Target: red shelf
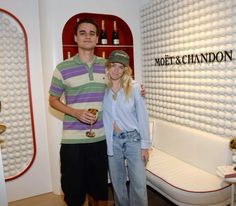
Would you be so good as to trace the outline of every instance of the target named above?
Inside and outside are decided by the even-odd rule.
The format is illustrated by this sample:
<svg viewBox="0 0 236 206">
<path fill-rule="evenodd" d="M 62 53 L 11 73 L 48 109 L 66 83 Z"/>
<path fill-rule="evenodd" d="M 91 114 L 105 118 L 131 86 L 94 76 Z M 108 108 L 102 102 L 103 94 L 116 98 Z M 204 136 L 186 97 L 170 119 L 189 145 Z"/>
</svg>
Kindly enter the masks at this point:
<svg viewBox="0 0 236 206">
<path fill-rule="evenodd" d="M 105 58 L 107 58 L 110 53 L 114 50 L 119 49 L 126 51 L 129 54 L 130 58 L 130 65 L 133 70 L 133 76 L 134 74 L 133 49 L 133 37 L 130 29 L 128 25 L 120 18 L 116 16 L 112 15 L 100 14 L 85 13 L 81 13 L 75 15 L 68 20 L 65 25 L 63 31 L 62 35 L 63 53 L 63 58 L 65 59 L 69 58 L 68 57 L 69 52 L 71 57 L 77 53 L 77 45 L 75 41 L 74 43 L 74 33 L 73 28 L 78 19 L 85 18 L 91 18 L 96 20 L 98 24 L 99 28 L 101 28 L 101 21 L 104 20 L 105 22 L 105 30 L 107 34 L 108 44 L 109 45 L 99 45 L 99 43 L 95 49 L 95 53 L 97 56 L 101 56 L 105 51 Z M 112 40 L 113 21 L 117 21 L 117 30 L 119 34 L 119 37 L 120 45 L 113 45 L 111 44 Z"/>
</svg>

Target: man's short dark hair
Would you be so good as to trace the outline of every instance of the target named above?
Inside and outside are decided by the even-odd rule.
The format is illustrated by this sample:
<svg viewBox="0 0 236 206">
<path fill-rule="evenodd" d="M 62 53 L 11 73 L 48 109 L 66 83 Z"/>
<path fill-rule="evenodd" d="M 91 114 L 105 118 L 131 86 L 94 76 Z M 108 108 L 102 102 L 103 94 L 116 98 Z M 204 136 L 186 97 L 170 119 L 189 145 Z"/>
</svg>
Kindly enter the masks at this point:
<svg viewBox="0 0 236 206">
<path fill-rule="evenodd" d="M 77 31 L 80 24 L 85 23 L 89 23 L 95 26 L 96 28 L 96 33 L 97 37 L 99 33 L 99 28 L 97 23 L 94 19 L 88 18 L 83 18 L 81 19 L 77 22 L 76 23 L 74 27 L 74 35 L 77 35 Z"/>
</svg>

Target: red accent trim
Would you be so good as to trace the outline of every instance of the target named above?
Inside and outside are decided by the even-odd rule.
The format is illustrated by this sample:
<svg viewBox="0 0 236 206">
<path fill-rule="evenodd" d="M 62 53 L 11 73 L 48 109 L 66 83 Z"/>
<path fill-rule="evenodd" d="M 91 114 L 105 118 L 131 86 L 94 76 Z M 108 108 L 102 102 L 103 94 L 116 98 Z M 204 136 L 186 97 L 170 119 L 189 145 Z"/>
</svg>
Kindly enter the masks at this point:
<svg viewBox="0 0 236 206">
<path fill-rule="evenodd" d="M 231 184 L 229 184 L 229 185 L 216 190 L 204 191 L 194 191 L 183 189 L 179 187 L 175 186 L 172 184 L 171 184 L 164 179 L 150 171 L 151 170 L 145 169 L 153 175 L 162 180 L 168 184 L 175 188 L 186 192 L 197 193 L 207 193 L 214 192 L 226 189 L 226 188 L 231 186 Z"/>
<path fill-rule="evenodd" d="M 25 29 L 21 22 L 17 19 L 18 18 L 9 12 L 0 8 L 0 12 L 1 11 L 7 14 L 16 20 L 16 21 L 20 26 L 23 32 L 25 41 L 26 58 L 27 72 L 27 76 L 28 90 L 30 110 L 31 122 L 31 126 L 33 141 L 33 147 L 34 149 L 32 158 L 30 162 L 23 171 L 16 175 L 14 176 L 8 177 L 4 180 L 9 181 L 15 179 L 20 176 L 22 175 L 30 168 L 34 161 L 36 156 L 36 141 L 35 137 L 34 120 L 32 102 L 31 88 L 30 79 L 29 61 L 28 47 L 28 43 L 27 36 Z"/>
</svg>

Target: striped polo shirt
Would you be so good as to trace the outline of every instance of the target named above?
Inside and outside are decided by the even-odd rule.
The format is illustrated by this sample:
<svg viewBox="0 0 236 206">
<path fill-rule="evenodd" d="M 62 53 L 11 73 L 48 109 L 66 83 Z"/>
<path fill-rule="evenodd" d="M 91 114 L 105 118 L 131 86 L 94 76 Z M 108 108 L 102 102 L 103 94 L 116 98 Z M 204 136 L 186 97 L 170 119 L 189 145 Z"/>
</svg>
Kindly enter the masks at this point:
<svg viewBox="0 0 236 206">
<path fill-rule="evenodd" d="M 105 64 L 106 60 L 102 58 L 96 56 L 91 67 L 81 61 L 77 54 L 75 56 L 62 62 L 63 63 L 58 64 L 53 74 L 51 85 L 49 91 L 50 95 L 59 97 L 63 98 L 64 103 L 71 107 L 78 109 L 85 109 L 94 108 L 99 111 L 97 120 L 93 126 L 93 130 L 96 135 L 92 138 L 86 136 L 86 132 L 90 129 L 89 125 L 81 122 L 75 118 L 66 114 L 64 115 L 63 124 L 63 133 L 61 143 L 63 144 L 90 143 L 105 140 L 105 136 L 104 131 L 102 117 L 102 104 L 105 88 Z"/>
</svg>

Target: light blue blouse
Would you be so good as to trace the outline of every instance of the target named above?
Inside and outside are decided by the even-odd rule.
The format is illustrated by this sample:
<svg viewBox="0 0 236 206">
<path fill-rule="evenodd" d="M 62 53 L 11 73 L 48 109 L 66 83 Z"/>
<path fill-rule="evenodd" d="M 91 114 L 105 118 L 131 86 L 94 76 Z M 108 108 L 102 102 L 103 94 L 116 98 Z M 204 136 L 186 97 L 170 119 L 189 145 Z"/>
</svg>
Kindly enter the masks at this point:
<svg viewBox="0 0 236 206">
<path fill-rule="evenodd" d="M 148 115 L 145 103 L 145 99 L 140 95 L 140 86 L 141 85 L 134 81 L 132 83 L 132 90 L 128 100 L 125 99 L 125 95 L 122 89 L 118 91 L 116 100 L 113 100 L 112 93 L 111 89 L 106 89 L 103 101 L 103 119 L 104 125 L 107 144 L 107 151 L 108 155 L 113 156 L 113 123 L 115 122 L 118 127 L 123 131 L 132 131 L 136 129 L 140 134 L 141 138 L 141 149 L 145 149 L 149 148 L 151 144 L 150 137 L 148 119 Z"/>
</svg>

